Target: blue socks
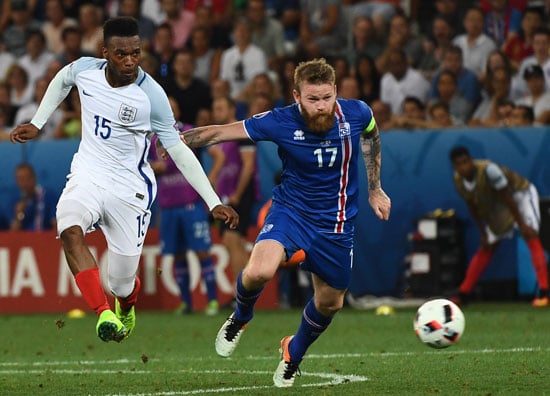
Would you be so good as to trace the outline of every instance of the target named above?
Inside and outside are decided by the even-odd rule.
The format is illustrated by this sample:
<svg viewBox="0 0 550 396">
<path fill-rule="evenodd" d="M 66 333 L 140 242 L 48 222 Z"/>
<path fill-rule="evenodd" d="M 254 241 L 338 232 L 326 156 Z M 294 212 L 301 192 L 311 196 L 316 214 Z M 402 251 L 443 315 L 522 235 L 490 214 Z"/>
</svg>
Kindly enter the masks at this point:
<svg viewBox="0 0 550 396">
<path fill-rule="evenodd" d="M 300 362 L 305 354 L 310 345 L 314 342 L 329 325 L 331 322 L 333 317 L 327 317 L 318 312 L 312 299 L 307 304 L 303 311 L 302 320 L 297 332 L 289 345 L 289 352 L 293 362 Z"/>
<path fill-rule="evenodd" d="M 174 271 L 175 279 L 180 291 L 180 297 L 181 301 L 185 303 L 188 307 L 192 307 L 191 294 L 189 288 L 190 279 L 189 272 L 186 260 L 175 260 L 174 265 Z"/>
<path fill-rule="evenodd" d="M 211 257 L 200 261 L 201 269 L 201 274 L 202 278 L 206 285 L 207 297 L 208 301 L 217 300 L 217 293 L 216 284 L 215 269 L 212 258 Z"/>
<path fill-rule="evenodd" d="M 263 287 L 253 290 L 249 290 L 245 289 L 242 283 L 242 270 L 238 276 L 237 280 L 236 289 L 236 296 L 237 308 L 235 312 L 235 319 L 247 322 L 251 320 L 254 314 L 253 310 L 254 306 L 260 295 L 263 289 Z"/>
</svg>

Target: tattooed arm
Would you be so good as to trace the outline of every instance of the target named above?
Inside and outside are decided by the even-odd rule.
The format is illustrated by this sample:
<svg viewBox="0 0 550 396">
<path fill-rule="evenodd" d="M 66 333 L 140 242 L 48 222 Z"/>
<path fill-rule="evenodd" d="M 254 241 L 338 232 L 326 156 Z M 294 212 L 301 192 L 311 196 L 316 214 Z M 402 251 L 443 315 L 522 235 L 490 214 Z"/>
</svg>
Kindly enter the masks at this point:
<svg viewBox="0 0 550 396">
<path fill-rule="evenodd" d="M 224 125 L 215 125 L 193 128 L 182 133 L 182 136 L 186 144 L 192 147 L 202 147 L 226 141 L 248 139 L 248 136 L 244 127 L 243 121 L 238 121 Z"/>
<path fill-rule="evenodd" d="M 375 213 L 381 220 L 388 220 L 390 215 L 391 203 L 390 199 L 382 189 L 380 180 L 381 158 L 381 147 L 380 134 L 377 126 L 376 126 L 367 134 L 362 134 L 361 141 L 361 148 L 368 178 L 369 202 Z"/>
</svg>

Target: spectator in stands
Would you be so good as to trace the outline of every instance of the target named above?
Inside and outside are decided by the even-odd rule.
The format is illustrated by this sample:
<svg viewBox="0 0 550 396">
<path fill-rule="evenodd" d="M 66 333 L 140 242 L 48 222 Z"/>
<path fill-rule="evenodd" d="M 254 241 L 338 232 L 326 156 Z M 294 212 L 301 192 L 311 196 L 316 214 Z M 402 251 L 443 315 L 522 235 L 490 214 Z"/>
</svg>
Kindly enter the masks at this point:
<svg viewBox="0 0 550 396">
<path fill-rule="evenodd" d="M 431 81 L 430 93 L 429 95 L 430 99 L 434 99 L 438 98 L 437 86 L 441 70 L 448 70 L 455 74 L 457 81 L 457 89 L 464 99 L 468 101 L 472 109 L 476 107 L 481 97 L 481 85 L 476 75 L 471 71 L 463 66 L 463 57 L 462 50 L 458 47 L 453 45 L 448 48 L 444 55 L 440 70 L 434 76 Z"/>
<path fill-rule="evenodd" d="M 452 71 L 444 69 L 440 72 L 437 84 L 437 93 L 438 91 L 437 99 L 433 99 L 428 102 L 428 107 L 439 101 L 446 104 L 452 117 L 459 122 L 464 125 L 468 122 L 473 111 L 473 106 L 462 96 L 458 90 L 457 80 L 456 76 Z"/>
<path fill-rule="evenodd" d="M 437 16 L 433 19 L 431 33 L 424 41 L 422 55 L 416 68 L 423 73 L 428 80 L 431 80 L 433 75 L 440 66 L 446 53 L 451 46 L 454 35 L 453 28 L 447 19 L 441 16 Z"/>
<path fill-rule="evenodd" d="M 295 53 L 299 37 L 300 23 L 301 17 L 300 0 L 276 0 L 266 2 L 266 10 L 268 15 L 281 22 L 283 26 L 285 38 L 285 51 L 288 56 L 293 56 Z"/>
<path fill-rule="evenodd" d="M 391 64 L 390 53 L 396 49 L 404 51 L 407 63 L 413 67 L 417 66 L 422 55 L 422 39 L 413 33 L 408 19 L 404 14 L 398 13 L 391 18 L 389 28 L 389 33 L 385 49 L 381 56 L 376 59 L 376 64 L 379 71 L 382 74 L 388 71 Z"/>
<path fill-rule="evenodd" d="M 372 110 L 373 115 L 376 120 L 377 125 L 381 132 L 384 132 L 394 128 L 396 125 L 393 120 L 392 110 L 390 105 L 384 102 L 379 99 L 376 99 L 371 102 L 370 106 Z"/>
<path fill-rule="evenodd" d="M 48 65 L 56 56 L 46 48 L 46 43 L 44 34 L 39 30 L 35 31 L 29 31 L 26 40 L 26 54 L 19 58 L 17 62 L 20 66 L 24 68 L 28 76 L 28 83 L 34 88 L 35 81 L 43 77 L 45 71 Z"/>
<path fill-rule="evenodd" d="M 534 64 L 527 67 L 524 72 L 523 77 L 529 89 L 529 93 L 515 102 L 517 106 L 522 105 L 531 107 L 534 114 L 535 120 L 539 123 L 544 123 L 541 117 L 545 114 L 543 113 L 550 111 L 550 90 L 545 90 L 545 82 L 543 69 L 538 64 Z"/>
<path fill-rule="evenodd" d="M 63 49 L 56 58 L 61 64 L 63 66 L 64 66 L 76 60 L 81 57 L 86 56 L 96 56 L 93 54 L 82 50 L 82 35 L 81 30 L 74 26 L 69 26 L 62 30 L 62 37 Z"/>
<path fill-rule="evenodd" d="M 73 27 L 77 26 L 77 20 L 67 17 L 66 17 L 64 8 L 61 0 L 47 0 L 45 6 L 46 19 L 42 26 L 42 31 L 44 34 L 46 41 L 46 46 L 48 50 L 56 55 L 61 53 L 64 47 L 62 39 L 62 33 L 64 29 L 70 26 Z"/>
<path fill-rule="evenodd" d="M 246 15 L 250 22 L 252 31 L 252 43 L 262 49 L 266 57 L 268 68 L 273 71 L 278 71 L 283 60 L 286 54 L 285 45 L 284 27 L 281 22 L 266 14 L 266 6 L 264 0 L 250 0 L 247 2 Z"/>
<path fill-rule="evenodd" d="M 26 51 L 25 45 L 27 34 L 31 31 L 41 30 L 41 23 L 33 19 L 27 2 L 23 0 L 5 0 L 3 2 L 10 1 L 11 7 L 10 19 L 11 21 L 3 32 L 5 46 L 10 53 L 17 57 L 22 56 Z"/>
<path fill-rule="evenodd" d="M 518 33 L 504 43 L 503 51 L 511 63 L 514 70 L 518 70 L 519 66 L 523 60 L 529 56 L 533 55 L 533 49 L 532 45 L 534 32 L 543 26 L 543 15 L 539 8 L 528 8 L 523 11 L 521 22 L 521 28 Z"/>
<path fill-rule="evenodd" d="M 222 49 L 218 48 L 214 48 L 210 46 L 210 30 L 204 27 L 199 26 L 194 28 L 191 33 L 189 43 L 189 48 L 191 51 L 195 60 L 195 77 L 203 81 L 204 83 L 209 84 L 219 76 Z"/>
<path fill-rule="evenodd" d="M 376 37 L 376 33 L 371 19 L 367 16 L 356 16 L 353 20 L 353 26 L 351 32 L 351 37 L 348 43 L 346 54 L 349 64 L 355 64 L 359 56 L 366 55 L 374 59 L 378 58 L 383 53 L 383 47 L 380 42 Z"/>
<path fill-rule="evenodd" d="M 483 71 L 484 66 L 486 65 L 489 54 L 497 47 L 493 40 L 483 32 L 484 22 L 484 15 L 481 9 L 474 7 L 468 9 L 465 15 L 463 23 L 465 29 L 465 33 L 457 36 L 452 42 L 461 49 L 463 53 L 463 65 L 475 73 L 479 78 Z"/>
<path fill-rule="evenodd" d="M 101 49 L 103 42 L 102 17 L 103 13 L 101 9 L 93 4 L 84 4 L 79 9 L 79 24 L 82 34 L 82 40 L 81 49 L 98 57 L 102 57 Z"/>
<path fill-rule="evenodd" d="M 166 15 L 166 20 L 164 21 L 171 26 L 173 34 L 172 41 L 172 45 L 176 50 L 183 49 L 188 39 L 194 25 L 195 17 L 194 12 L 188 10 L 183 6 L 183 2 L 179 0 L 161 0 L 161 6 Z"/>
<path fill-rule="evenodd" d="M 501 68 L 505 68 L 509 74 L 513 76 L 514 74 L 510 61 L 506 55 L 502 51 L 495 49 L 490 53 L 486 64 L 483 72 L 480 77 L 483 88 L 482 94 L 487 96 L 487 93 L 490 89 L 490 83 L 494 70 Z M 510 96 L 515 97 L 513 94 Z"/>
<path fill-rule="evenodd" d="M 151 51 L 155 32 L 155 23 L 149 18 L 141 13 L 141 0 L 119 0 L 118 16 L 127 16 L 135 18 L 138 21 L 142 48 L 145 51 Z"/>
<path fill-rule="evenodd" d="M 301 0 L 301 14 L 299 48 L 297 52 L 308 58 L 322 56 L 328 57 L 333 56 L 344 55 L 344 51 L 346 47 L 348 29 L 341 1 L 337 0 Z"/>
<path fill-rule="evenodd" d="M 224 98 L 230 96 L 230 85 L 228 81 L 220 79 L 217 79 L 212 82 L 210 91 L 213 100 L 220 98 Z"/>
<path fill-rule="evenodd" d="M 254 77 L 250 84 L 246 87 L 236 100 L 237 112 L 237 119 L 244 119 L 249 113 L 249 108 L 253 100 L 259 96 L 267 97 L 272 107 L 279 107 L 284 106 L 284 101 L 281 95 L 280 88 L 277 82 L 273 81 L 270 77 L 268 73 L 260 73 Z"/>
<path fill-rule="evenodd" d="M 395 115 L 391 118 L 396 128 L 400 128 L 415 129 L 418 122 L 427 122 L 425 105 L 416 97 L 409 96 L 404 99 L 403 104 L 403 115 Z"/>
<path fill-rule="evenodd" d="M 529 106 L 525 105 L 516 105 L 510 115 L 506 120 L 505 125 L 510 126 L 516 127 L 529 126 L 533 126 L 535 121 L 535 117 L 534 115 L 533 108 Z"/>
<path fill-rule="evenodd" d="M 533 36 L 533 48 L 534 54 L 524 59 L 521 64 L 518 73 L 519 77 L 521 78 L 527 67 L 533 64 L 538 64 L 543 69 L 547 88 L 550 88 L 550 29 L 546 28 L 535 29 Z M 519 93 L 524 94 L 528 92 L 528 89 L 526 84 L 523 80 L 519 85 L 518 89 Z"/>
<path fill-rule="evenodd" d="M 10 89 L 10 101 L 13 106 L 17 108 L 31 102 L 33 97 L 34 86 L 29 83 L 29 78 L 28 74 L 24 68 L 17 64 L 13 64 L 7 72 L 6 81 L 8 82 Z"/>
<path fill-rule="evenodd" d="M 13 214 L 10 225 L 10 230 L 19 230 L 36 231 L 56 229 L 56 205 L 57 197 L 50 191 L 38 184 L 36 174 L 32 165 L 25 163 L 21 163 L 16 167 L 15 174 L 16 183 L 19 189 L 18 197 L 14 201 L 12 205 L 13 210 Z"/>
<path fill-rule="evenodd" d="M 348 99 L 360 99 L 360 92 L 358 80 L 353 76 L 347 76 L 342 78 L 337 88 L 337 93 L 339 98 Z"/>
<path fill-rule="evenodd" d="M 433 3 L 435 11 L 435 15 L 441 16 L 450 22 L 451 26 L 453 26 L 456 34 L 463 34 L 464 30 L 463 23 L 465 12 L 463 4 L 465 3 L 467 4 L 472 2 L 453 0 L 435 0 Z M 429 29 L 425 27 L 424 31 L 429 31 Z"/>
<path fill-rule="evenodd" d="M 424 103 L 427 102 L 430 85 L 422 74 L 408 65 L 406 54 L 403 50 L 393 49 L 388 54 L 389 71 L 383 75 L 380 87 L 380 99 L 384 102 L 390 104 L 392 110 L 392 114 L 402 115 L 402 103 L 405 97 L 410 96 L 416 97 Z"/>
<path fill-rule="evenodd" d="M 387 35 L 389 22 L 392 16 L 396 14 L 395 1 L 355 0 L 351 0 L 352 5 L 350 7 L 350 14 L 356 16 L 365 16 L 371 19 L 372 21 L 375 34 L 375 40 L 380 41 L 384 41 Z"/>
<path fill-rule="evenodd" d="M 506 126 L 508 122 L 508 119 L 512 116 L 512 112 L 513 112 L 516 106 L 514 102 L 512 100 L 508 99 L 503 99 L 499 100 L 497 107 L 498 105 L 497 111 L 498 117 L 501 121 L 499 125 Z"/>
<path fill-rule="evenodd" d="M 356 77 L 359 85 L 360 95 L 360 99 L 369 104 L 374 100 L 379 98 L 380 94 L 380 77 L 373 58 L 370 57 L 366 54 L 360 54 L 357 58 L 352 71 L 352 75 Z"/>
<path fill-rule="evenodd" d="M 217 23 L 211 7 L 207 6 L 197 6 L 195 9 L 195 19 L 194 28 L 204 28 L 208 30 L 210 35 L 210 47 L 216 49 L 221 49 L 223 50 L 229 48 L 232 44 L 230 37 L 231 33 L 230 29 L 224 24 Z"/>
<path fill-rule="evenodd" d="M 3 34 L 0 30 L 0 81 L 3 81 L 5 79 L 6 73 L 10 66 L 15 63 L 16 59 L 14 55 L 7 51 L 4 43 Z"/>
<path fill-rule="evenodd" d="M 212 103 L 209 86 L 201 80 L 194 77 L 195 64 L 193 56 L 191 52 L 187 50 L 179 50 L 176 54 L 173 63 L 173 74 L 170 79 L 168 84 L 164 87 L 168 96 L 173 97 L 178 103 L 181 122 L 192 125 L 196 119 L 197 113 L 200 108 L 209 108 Z"/>
<path fill-rule="evenodd" d="M 152 55 L 156 58 L 159 65 L 158 80 L 160 84 L 164 87 L 169 80 L 169 77 L 172 71 L 172 66 L 176 51 L 172 45 L 173 37 L 173 33 L 170 25 L 166 23 L 163 23 L 157 27 L 155 34 L 153 49 Z"/>
<path fill-rule="evenodd" d="M 249 103 L 248 110 L 247 114 L 242 118 L 248 118 L 253 116 L 259 114 L 272 110 L 274 107 L 273 101 L 272 101 L 271 97 L 265 94 L 259 93 L 252 98 Z"/>
<path fill-rule="evenodd" d="M 233 33 L 235 44 L 231 47 L 222 53 L 220 73 L 220 78 L 226 80 L 230 83 L 232 98 L 237 98 L 243 90 L 252 80 L 258 74 L 268 71 L 265 55 L 262 50 L 251 42 L 251 28 L 249 23 L 245 18 L 240 18 L 235 23 Z"/>
<path fill-rule="evenodd" d="M 470 126 L 495 126 L 500 125 L 501 121 L 498 112 L 498 105 L 500 100 L 511 100 L 510 94 L 511 76 L 508 70 L 504 67 L 500 67 L 495 69 L 489 79 L 487 87 L 488 91 L 488 94 L 477 107 L 469 123 Z"/>
<path fill-rule="evenodd" d="M 502 50 L 508 41 L 519 34 L 521 27 L 521 22 L 522 10 L 519 9 L 513 6 L 509 0 L 490 0 L 489 5 L 485 13 L 485 32 L 495 43 L 498 48 Z"/>
<path fill-rule="evenodd" d="M 36 112 L 50 81 L 44 78 L 37 79 L 34 84 L 34 100 L 28 104 L 22 106 L 16 111 L 15 118 L 13 125 L 28 124 Z M 63 112 L 61 109 L 57 108 L 52 114 L 41 130 L 39 137 L 40 140 L 49 140 L 55 138 L 55 132 L 57 127 L 62 120 Z"/>
<path fill-rule="evenodd" d="M 441 128 L 445 129 L 448 128 L 464 126 L 464 124 L 462 121 L 457 119 L 451 114 L 450 109 L 448 104 L 441 101 L 433 103 L 429 106 L 428 111 L 429 116 L 430 120 L 427 126 L 430 128 Z"/>
</svg>

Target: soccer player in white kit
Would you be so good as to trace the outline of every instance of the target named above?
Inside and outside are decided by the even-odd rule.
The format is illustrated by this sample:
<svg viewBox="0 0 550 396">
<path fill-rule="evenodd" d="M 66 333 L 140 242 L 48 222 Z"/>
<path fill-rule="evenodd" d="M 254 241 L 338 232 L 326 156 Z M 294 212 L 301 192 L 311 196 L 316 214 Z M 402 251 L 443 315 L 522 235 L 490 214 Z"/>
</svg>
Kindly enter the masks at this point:
<svg viewBox="0 0 550 396">
<path fill-rule="evenodd" d="M 38 136 L 39 132 L 49 117 L 74 86 L 78 89 L 82 108 L 82 138 L 78 151 L 74 156 L 66 184 L 57 206 L 57 232 L 61 240 L 68 264 L 87 303 L 99 316 L 96 328 L 97 335 L 104 341 L 122 341 L 133 332 L 135 325 L 135 304 L 140 286 L 137 270 L 144 240 L 150 221 L 150 209 L 156 194 L 155 176 L 147 160 L 152 133 L 156 134 L 182 173 L 205 201 L 214 217 L 234 227 L 238 224 L 238 215 L 231 207 L 222 205 L 194 154 L 180 139 L 166 94 L 156 82 L 138 66 L 140 58 L 140 42 L 138 24 L 134 18 L 118 17 L 108 20 L 104 25 L 104 59 L 84 57 L 64 67 L 51 82 L 42 102 L 30 123 L 18 126 L 11 132 L 10 141 L 23 143 Z M 106 238 L 108 247 L 108 276 L 109 286 L 115 298 L 115 312 L 112 311 L 101 285 L 98 266 L 85 242 L 84 233 L 94 230 L 95 224 L 101 228 Z"/>
</svg>

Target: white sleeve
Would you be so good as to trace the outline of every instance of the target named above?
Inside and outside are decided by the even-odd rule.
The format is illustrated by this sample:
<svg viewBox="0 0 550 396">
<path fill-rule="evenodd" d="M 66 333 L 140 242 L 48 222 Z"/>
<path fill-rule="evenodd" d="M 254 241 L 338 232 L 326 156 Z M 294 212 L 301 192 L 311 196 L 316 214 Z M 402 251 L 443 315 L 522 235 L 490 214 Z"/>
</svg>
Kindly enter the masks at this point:
<svg viewBox="0 0 550 396">
<path fill-rule="evenodd" d="M 69 93 L 73 85 L 67 83 L 70 65 L 67 65 L 60 70 L 51 81 L 41 102 L 34 116 L 30 122 L 39 129 L 43 129 L 42 128 L 52 114 Z"/>
<path fill-rule="evenodd" d="M 206 203 L 210 211 L 211 211 L 217 206 L 222 204 L 220 199 L 214 190 L 200 163 L 191 149 L 182 142 L 180 140 L 178 143 L 166 149 L 173 161 L 189 183 L 199 194 Z"/>
</svg>

